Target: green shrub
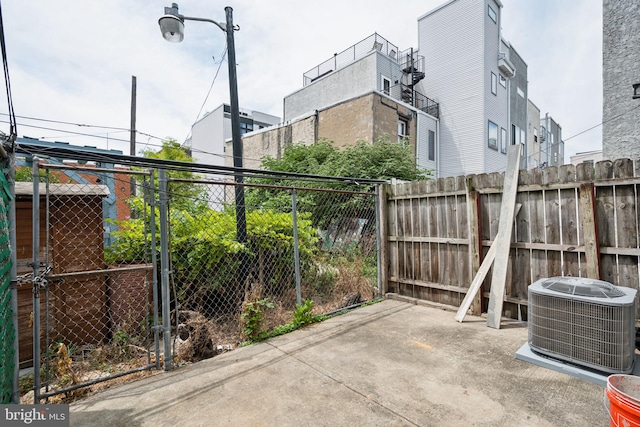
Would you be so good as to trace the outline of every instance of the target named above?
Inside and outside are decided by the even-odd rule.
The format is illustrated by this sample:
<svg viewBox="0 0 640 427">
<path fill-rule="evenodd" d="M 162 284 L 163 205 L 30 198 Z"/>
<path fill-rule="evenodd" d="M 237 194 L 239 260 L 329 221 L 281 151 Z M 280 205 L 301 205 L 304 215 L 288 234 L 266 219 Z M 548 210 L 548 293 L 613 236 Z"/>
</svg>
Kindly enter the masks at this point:
<svg viewBox="0 0 640 427">
<path fill-rule="evenodd" d="M 313 300 L 305 299 L 302 305 L 297 305 L 293 313 L 293 318 L 292 323 L 297 326 L 300 327 L 314 322 L 314 316 L 312 312 L 313 304 Z"/>
<path fill-rule="evenodd" d="M 257 340 L 264 336 L 264 332 L 262 328 L 262 325 L 264 321 L 264 310 L 268 308 L 273 308 L 274 306 L 267 298 L 245 303 L 241 318 L 243 325 L 242 331 L 246 338 L 251 341 Z"/>
</svg>

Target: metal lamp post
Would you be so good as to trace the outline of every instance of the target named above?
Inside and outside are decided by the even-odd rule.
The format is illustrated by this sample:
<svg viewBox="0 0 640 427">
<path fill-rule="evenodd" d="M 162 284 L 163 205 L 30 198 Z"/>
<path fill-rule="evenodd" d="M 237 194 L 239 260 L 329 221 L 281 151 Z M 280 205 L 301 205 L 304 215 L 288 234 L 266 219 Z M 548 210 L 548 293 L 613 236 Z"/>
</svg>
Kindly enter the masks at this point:
<svg viewBox="0 0 640 427">
<path fill-rule="evenodd" d="M 235 55 L 234 32 L 240 28 L 233 25 L 233 9 L 225 6 L 226 18 L 226 25 L 210 19 L 184 16 L 178 13 L 178 4 L 172 3 L 172 7 L 165 7 L 165 15 L 158 20 L 163 37 L 169 42 L 181 42 L 184 38 L 184 21 L 188 20 L 212 23 L 225 32 L 227 37 L 228 59 L 230 95 L 232 138 L 233 164 L 235 168 L 243 168 L 243 158 L 240 128 L 240 121 L 237 86 L 236 60 Z M 235 185 L 235 196 L 237 239 L 239 243 L 246 244 L 247 240 L 246 221 L 243 179 L 242 172 L 238 171 L 234 176 L 235 182 L 239 185 Z"/>
<path fill-rule="evenodd" d="M 231 115 L 233 162 L 234 167 L 238 169 L 234 174 L 235 185 L 236 231 L 236 240 L 244 246 L 247 242 L 245 203 L 243 180 L 243 175 L 240 170 L 243 165 L 242 157 L 243 157 L 240 133 L 240 124 L 237 85 L 236 62 L 235 53 L 234 32 L 240 28 L 233 25 L 232 7 L 225 7 L 226 17 L 226 25 L 209 19 L 183 16 L 179 14 L 177 4 L 173 2 L 171 7 L 165 7 L 165 15 L 158 20 L 163 37 L 170 42 L 181 42 L 184 37 L 184 21 L 189 20 L 213 23 L 227 34 L 229 81 L 230 93 Z M 168 342 L 170 342 L 169 305 L 164 303 L 168 300 L 168 272 L 163 275 L 163 328 L 165 336 L 165 370 L 171 369 L 171 351 Z M 248 275 L 247 256 L 241 251 L 239 261 L 240 261 L 237 274 L 241 289 Z"/>
</svg>

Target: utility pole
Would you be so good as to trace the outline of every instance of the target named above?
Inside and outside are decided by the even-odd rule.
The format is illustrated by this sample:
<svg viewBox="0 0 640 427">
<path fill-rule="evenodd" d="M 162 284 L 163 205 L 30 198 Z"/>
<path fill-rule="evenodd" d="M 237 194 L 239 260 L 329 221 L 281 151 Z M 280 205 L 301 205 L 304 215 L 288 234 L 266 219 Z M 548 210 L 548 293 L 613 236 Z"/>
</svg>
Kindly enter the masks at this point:
<svg viewBox="0 0 640 427">
<path fill-rule="evenodd" d="M 131 113 L 130 136 L 130 155 L 135 157 L 136 153 L 136 112 L 137 90 L 137 80 L 136 76 L 132 76 L 131 97 Z M 132 197 L 136 195 L 136 182 L 134 177 L 132 175 L 130 183 L 130 196 Z"/>
</svg>

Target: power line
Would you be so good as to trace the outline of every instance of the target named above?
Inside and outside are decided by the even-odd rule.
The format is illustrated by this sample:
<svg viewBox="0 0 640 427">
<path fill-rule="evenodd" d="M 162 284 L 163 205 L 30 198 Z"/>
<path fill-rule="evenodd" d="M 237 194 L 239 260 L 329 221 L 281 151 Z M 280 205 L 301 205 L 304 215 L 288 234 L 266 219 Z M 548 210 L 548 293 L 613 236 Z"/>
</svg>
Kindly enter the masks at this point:
<svg viewBox="0 0 640 427">
<path fill-rule="evenodd" d="M 10 148 L 13 153 L 15 146 L 15 140 L 17 136 L 17 123 L 12 98 L 11 85 L 10 81 L 8 64 L 5 40 L 4 25 L 2 15 L 1 4 L 0 6 L 0 45 L 3 67 L 6 92 L 8 105 L 9 119 L 10 128 L 8 137 L 6 141 L 10 144 Z"/>
<path fill-rule="evenodd" d="M 67 130 L 27 124 L 21 123 L 21 126 L 32 128 L 47 130 L 64 133 L 67 133 L 76 136 L 80 136 L 96 138 L 110 141 L 125 142 L 129 143 L 130 141 L 125 139 L 105 136 L 98 134 L 91 134 Z M 234 156 L 210 152 L 203 150 L 191 148 L 191 152 L 206 154 L 223 158 L 231 158 Z M 145 145 L 159 148 L 163 148 L 164 145 L 147 142 Z M 160 140 L 165 141 L 166 139 L 155 137 L 148 134 L 136 131 L 136 133 Z M 256 161 L 260 162 L 262 160 L 245 157 L 246 160 Z M 49 139 L 54 137 L 41 137 L 41 139 Z M 9 123 L 4 120 L 0 120 L 0 123 Z M 39 119 L 42 121 L 50 121 L 46 119 Z M 129 131 L 128 128 L 122 131 Z M 51 122 L 57 122 L 52 120 L 51 120 Z M 0 113 L 1 114 L 5 115 L 7 114 Z M 114 126 L 113 129 L 117 129 Z"/>
<path fill-rule="evenodd" d="M 72 146 L 50 147 L 33 147 L 28 141 L 17 145 L 18 152 L 34 156 L 46 156 L 84 161 L 107 163 L 147 168 L 154 168 L 161 167 L 172 170 L 206 174 L 235 176 L 239 172 L 248 178 L 277 178 L 283 180 L 295 180 L 315 182 L 334 182 L 351 183 L 359 185 L 381 183 L 387 181 L 379 179 L 328 176 L 309 174 L 233 167 L 192 163 L 174 160 L 132 156 L 121 154 L 111 153 L 105 154 L 76 149 Z"/>
<path fill-rule="evenodd" d="M 639 105 L 629 110 L 611 118 L 604 121 L 598 124 L 576 134 L 563 140 L 565 141 L 565 142 L 573 138 L 583 134 L 604 124 L 616 119 L 633 111 L 639 108 L 640 108 L 640 103 Z"/>
<path fill-rule="evenodd" d="M 128 128 L 109 126 L 105 126 L 64 121 L 49 119 L 40 118 L 25 116 L 20 116 L 16 115 L 15 117 L 24 119 L 29 120 L 46 122 L 60 124 L 70 125 L 74 126 L 92 128 L 107 129 L 119 131 L 123 131 L 130 132 L 130 129 Z M 160 140 L 164 140 L 166 138 L 161 138 L 147 133 L 135 130 L 135 132 L 141 135 Z M 4 113 L 0 113 L 0 115 L 8 116 L 8 114 Z M 62 132 L 67 132 L 69 131 L 59 130 Z"/>
<path fill-rule="evenodd" d="M 21 125 L 26 127 L 40 129 L 53 131 L 60 132 L 89 137 L 125 142 L 129 142 L 129 140 L 122 139 L 118 138 L 110 138 L 100 135 L 72 131 L 47 127 L 34 125 L 29 125 L 22 123 Z M 0 120 L 0 123 L 10 123 L 5 120 Z"/>
<path fill-rule="evenodd" d="M 540 146 L 539 151 L 540 153 L 544 153 L 546 156 L 550 156 L 553 147 L 563 144 L 567 141 L 581 135 L 594 129 L 604 124 L 617 119 L 627 114 L 632 112 L 640 107 L 640 104 L 626 111 L 608 119 L 603 121 L 602 122 L 580 132 L 569 137 L 549 145 L 548 147 L 544 147 Z"/>
<path fill-rule="evenodd" d="M 213 78 L 206 96 L 194 121 L 192 127 L 198 120 L 206 103 L 211 92 L 218 75 L 227 53 L 228 48 L 229 47 L 225 46 L 225 50 L 223 52 L 220 60 L 218 63 L 218 67 Z M 186 143 L 190 133 L 192 132 L 190 128 L 182 144 Z M 215 64 L 215 59 L 214 62 Z"/>
<path fill-rule="evenodd" d="M 127 128 L 108 126 L 102 126 L 98 125 L 86 124 L 71 122 L 50 119 L 46 119 L 27 116 L 16 115 L 17 118 L 27 119 L 30 120 L 48 122 L 52 123 L 72 125 L 80 127 L 90 127 L 108 129 L 116 130 L 129 131 L 129 129 Z M 0 115 L 7 116 L 9 114 L 4 113 L 0 113 Z"/>
</svg>

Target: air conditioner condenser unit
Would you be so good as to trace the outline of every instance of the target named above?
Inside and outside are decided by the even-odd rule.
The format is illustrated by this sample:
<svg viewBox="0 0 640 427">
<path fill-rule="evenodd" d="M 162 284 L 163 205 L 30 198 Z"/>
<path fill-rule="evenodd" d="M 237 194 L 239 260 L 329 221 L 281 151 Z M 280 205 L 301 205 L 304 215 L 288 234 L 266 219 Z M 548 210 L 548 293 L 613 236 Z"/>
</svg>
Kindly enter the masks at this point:
<svg viewBox="0 0 640 427">
<path fill-rule="evenodd" d="M 553 277 L 539 280 L 528 287 L 528 343 L 531 349 L 537 353 L 585 367 L 608 373 L 632 373 L 635 357 L 635 321 L 637 301 L 637 289 L 615 286 L 610 283 L 598 280 L 572 277 Z"/>
</svg>

